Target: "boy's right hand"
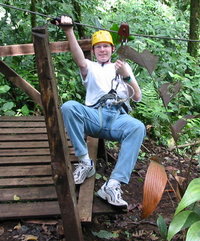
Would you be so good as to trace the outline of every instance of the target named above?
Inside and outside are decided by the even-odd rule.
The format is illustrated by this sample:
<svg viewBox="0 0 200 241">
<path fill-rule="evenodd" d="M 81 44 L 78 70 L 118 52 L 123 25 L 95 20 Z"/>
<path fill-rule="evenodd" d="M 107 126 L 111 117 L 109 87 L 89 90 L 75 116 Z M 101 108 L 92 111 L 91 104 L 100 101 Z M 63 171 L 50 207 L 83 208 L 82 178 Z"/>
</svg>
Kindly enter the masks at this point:
<svg viewBox="0 0 200 241">
<path fill-rule="evenodd" d="M 63 29 L 64 31 L 69 29 L 73 27 L 73 21 L 71 17 L 62 15 L 58 22 L 58 20 L 55 20 L 55 24 Z"/>
</svg>

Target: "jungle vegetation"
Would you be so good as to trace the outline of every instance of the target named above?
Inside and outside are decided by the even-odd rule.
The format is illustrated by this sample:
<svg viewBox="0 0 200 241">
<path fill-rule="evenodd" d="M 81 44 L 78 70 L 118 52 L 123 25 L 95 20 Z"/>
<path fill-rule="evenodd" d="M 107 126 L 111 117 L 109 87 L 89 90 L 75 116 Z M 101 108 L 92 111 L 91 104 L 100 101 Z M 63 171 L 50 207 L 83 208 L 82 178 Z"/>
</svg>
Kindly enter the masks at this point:
<svg viewBox="0 0 200 241">
<path fill-rule="evenodd" d="M 163 145 L 172 150 L 176 149 L 178 156 L 188 161 L 187 179 L 188 189 L 184 188 L 185 194 L 176 211 L 175 216 L 169 227 L 168 231 L 164 221 L 160 215 L 157 223 L 163 240 L 171 240 L 174 235 L 182 229 L 190 227 L 187 240 L 199 240 L 200 208 L 198 207 L 198 212 L 189 210 L 182 211 L 194 203 L 199 203 L 200 198 L 199 193 L 199 178 L 195 179 L 189 184 L 192 178 L 189 174 L 191 161 L 195 160 L 200 163 L 200 150 L 199 146 L 200 140 L 200 68 L 199 64 L 200 56 L 199 46 L 200 24 L 200 0 L 106 0 L 73 0 L 69 1 L 63 0 L 58 1 L 30 0 L 2 0 L 2 3 L 56 17 L 65 14 L 70 15 L 77 22 L 101 28 L 110 29 L 117 31 L 123 22 L 128 23 L 131 35 L 127 44 L 141 54 L 144 50 L 148 50 L 159 59 L 155 71 L 150 75 L 146 69 L 133 62 L 129 61 L 143 93 L 142 101 L 138 103 L 131 103 L 133 108 L 131 115 L 143 121 L 147 128 L 147 138 L 152 139 L 159 145 Z M 62 30 L 49 22 L 47 18 L 0 6 L 0 46 L 19 44 L 32 43 L 32 27 L 48 24 L 49 40 L 52 42 L 66 40 Z M 52 54 L 60 101 L 62 103 L 71 99 L 84 103 L 84 90 L 81 83 L 79 72 L 72 59 L 70 53 Z M 28 96 L 6 79 L 0 71 L 0 116 L 9 115 L 9 116 L 42 115 L 42 110 Z M 39 86 L 35 63 L 35 56 L 0 57 L 4 62 L 32 85 L 39 90 Z M 80 25 L 76 25 L 75 30 L 78 39 L 90 38 L 95 29 Z M 121 44 L 114 34 L 115 43 L 117 49 Z M 117 52 L 112 58 L 117 59 Z"/>
</svg>

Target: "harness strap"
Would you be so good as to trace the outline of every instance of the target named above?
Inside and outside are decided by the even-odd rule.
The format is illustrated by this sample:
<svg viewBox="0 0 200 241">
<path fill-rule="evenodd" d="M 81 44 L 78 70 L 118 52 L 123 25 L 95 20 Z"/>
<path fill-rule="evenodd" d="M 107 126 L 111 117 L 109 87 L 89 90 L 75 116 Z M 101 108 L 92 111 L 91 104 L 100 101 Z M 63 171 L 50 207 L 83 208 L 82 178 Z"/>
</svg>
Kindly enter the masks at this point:
<svg viewBox="0 0 200 241">
<path fill-rule="evenodd" d="M 88 106 L 91 107 L 96 108 L 105 106 L 105 105 L 109 106 L 114 105 L 118 105 L 123 107 L 127 114 L 128 112 L 128 108 L 121 98 L 118 95 L 117 97 L 117 92 L 113 89 L 111 89 L 108 94 L 103 95 L 95 104 Z"/>
<path fill-rule="evenodd" d="M 108 93 L 102 96 L 95 104 L 90 106 L 91 107 L 98 106 L 99 104 L 101 105 L 106 103 L 106 101 L 110 99 L 111 101 L 112 99 L 118 101 L 121 99 L 117 96 L 117 92 L 113 89 L 111 89 Z"/>
<path fill-rule="evenodd" d="M 127 114 L 128 112 L 128 108 L 124 102 L 128 99 L 123 99 L 118 96 L 116 91 L 119 85 L 119 76 L 120 75 L 116 74 L 115 78 L 112 79 L 111 84 L 111 89 L 108 93 L 104 95 L 94 104 L 89 106 L 89 107 L 98 108 L 101 106 L 102 107 L 106 105 L 108 106 L 115 105 L 122 106 L 126 112 Z M 118 81 L 117 82 L 117 85 L 115 86 L 115 90 L 113 84 L 114 80 Z"/>
</svg>

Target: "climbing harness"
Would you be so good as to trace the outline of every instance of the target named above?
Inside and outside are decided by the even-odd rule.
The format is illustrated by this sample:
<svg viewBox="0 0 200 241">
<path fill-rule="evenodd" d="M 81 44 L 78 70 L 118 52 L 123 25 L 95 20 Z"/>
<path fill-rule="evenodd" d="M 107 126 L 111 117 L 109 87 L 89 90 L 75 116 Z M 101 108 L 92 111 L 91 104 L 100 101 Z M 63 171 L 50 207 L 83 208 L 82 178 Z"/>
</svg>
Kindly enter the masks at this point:
<svg viewBox="0 0 200 241">
<path fill-rule="evenodd" d="M 100 133 L 103 127 L 103 121 L 102 108 L 105 107 L 108 109 L 113 107 L 114 106 L 115 106 L 117 111 L 116 112 L 112 119 L 111 124 L 112 127 L 113 122 L 117 119 L 121 112 L 122 113 L 128 113 L 129 111 L 129 109 L 126 103 L 129 99 L 133 97 L 134 92 L 133 88 L 129 85 L 124 83 L 124 81 L 122 81 L 119 75 L 116 75 L 115 78 L 112 79 L 111 84 L 111 90 L 106 94 L 101 97 L 94 105 L 88 107 L 94 107 L 92 108 L 98 109 L 98 111 L 100 127 L 99 133 Z M 120 80 L 122 84 L 130 87 L 132 91 L 131 97 L 128 91 L 127 96 L 126 98 L 120 98 L 117 93 L 117 89 L 120 83 Z M 117 81 L 117 83 L 115 87 L 114 86 L 114 81 Z M 123 108 L 123 112 L 122 110 Z"/>
<path fill-rule="evenodd" d="M 109 108 L 112 106 L 116 106 L 123 107 L 127 114 L 129 110 L 129 109 L 125 103 L 134 96 L 134 92 L 133 88 L 129 85 L 124 83 L 124 81 L 122 81 L 119 75 L 116 75 L 115 78 L 112 79 L 111 84 L 111 89 L 108 93 L 104 95 L 94 104 L 89 106 L 90 107 L 97 108 L 107 106 L 105 107 Z M 120 82 L 124 85 L 127 90 L 127 97 L 125 98 L 120 98 L 117 93 L 117 89 L 120 83 Z M 118 82 L 117 83 L 114 89 L 114 81 Z M 130 91 L 133 92 L 130 94 Z M 129 88 L 130 90 L 129 92 Z"/>
</svg>

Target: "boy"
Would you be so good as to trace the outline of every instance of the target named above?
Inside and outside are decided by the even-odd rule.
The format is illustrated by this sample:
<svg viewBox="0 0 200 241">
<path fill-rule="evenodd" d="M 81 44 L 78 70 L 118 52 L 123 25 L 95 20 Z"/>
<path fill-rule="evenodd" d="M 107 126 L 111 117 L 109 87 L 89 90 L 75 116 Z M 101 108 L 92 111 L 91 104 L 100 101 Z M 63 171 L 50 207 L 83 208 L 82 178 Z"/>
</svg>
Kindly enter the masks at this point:
<svg viewBox="0 0 200 241">
<path fill-rule="evenodd" d="M 135 165 L 140 148 L 145 135 L 145 128 L 142 122 L 128 115 L 127 110 L 130 109 L 129 102 L 129 89 L 126 84 L 130 85 L 133 93 L 131 98 L 136 102 L 141 100 L 141 91 L 129 65 L 123 61 L 118 60 L 114 63 L 111 62 L 111 56 L 115 49 L 112 38 L 109 32 L 101 30 L 96 32 L 92 35 L 92 51 L 97 61 L 91 61 L 85 58 L 83 52 L 78 43 L 74 34 L 72 22 L 71 18 L 66 16 L 62 16 L 59 26 L 63 29 L 69 42 L 70 49 L 72 56 L 80 71 L 82 82 L 86 89 L 85 106 L 75 101 L 71 100 L 62 105 L 62 112 L 65 127 L 74 147 L 76 156 L 78 156 L 80 162 L 73 173 L 75 184 L 79 184 L 83 183 L 85 179 L 90 177 L 95 174 L 95 170 L 94 165 L 88 154 L 87 144 L 84 139 L 85 135 L 103 139 L 112 140 L 120 142 L 121 146 L 118 159 L 109 179 L 101 188 L 97 193 L 99 197 L 108 201 L 111 205 L 128 207 L 128 203 L 121 197 L 121 183 L 128 184 L 133 169 Z"/>
</svg>

